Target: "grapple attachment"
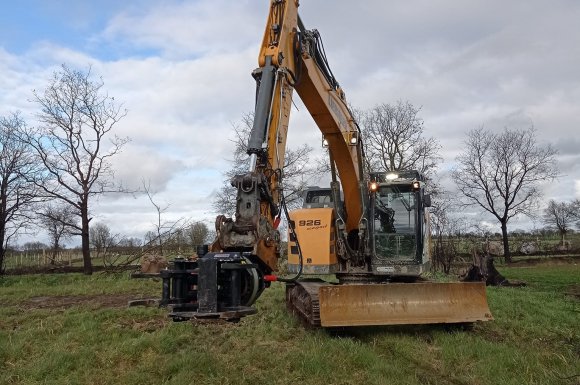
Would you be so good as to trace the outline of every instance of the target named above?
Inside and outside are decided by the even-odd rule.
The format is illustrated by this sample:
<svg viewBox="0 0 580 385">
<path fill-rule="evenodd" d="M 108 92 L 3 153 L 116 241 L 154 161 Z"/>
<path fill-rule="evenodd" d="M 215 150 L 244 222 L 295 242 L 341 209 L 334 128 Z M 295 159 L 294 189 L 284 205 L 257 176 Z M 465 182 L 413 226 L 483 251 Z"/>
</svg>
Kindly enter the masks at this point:
<svg viewBox="0 0 580 385">
<path fill-rule="evenodd" d="M 211 253 L 201 254 L 198 249 L 198 255 L 204 255 L 193 261 L 177 258 L 169 264 L 169 268 L 161 271 L 160 275 L 163 280 L 163 288 L 160 306 L 166 306 L 171 308 L 170 317 L 175 321 L 183 321 L 193 319 L 238 321 L 243 317 L 257 311 L 251 306 L 264 289 L 264 283 L 260 276 L 256 265 L 252 264 L 248 258 L 237 252 Z"/>
<path fill-rule="evenodd" d="M 487 303 L 486 290 L 485 284 L 481 282 L 469 282 L 439 283 L 430 282 L 426 283 L 353 284 L 345 285 L 324 285 L 319 288 L 320 318 L 321 326 L 330 327 L 380 325 L 458 323 L 469 323 L 477 321 L 488 321 L 493 319 Z"/>
</svg>

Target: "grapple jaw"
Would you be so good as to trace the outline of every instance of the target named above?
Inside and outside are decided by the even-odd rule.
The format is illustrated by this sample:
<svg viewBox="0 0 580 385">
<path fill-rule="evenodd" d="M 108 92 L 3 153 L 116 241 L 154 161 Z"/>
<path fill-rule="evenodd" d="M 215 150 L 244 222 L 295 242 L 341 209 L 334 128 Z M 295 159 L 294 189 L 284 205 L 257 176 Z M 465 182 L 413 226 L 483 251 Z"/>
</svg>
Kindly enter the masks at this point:
<svg viewBox="0 0 580 385">
<path fill-rule="evenodd" d="M 357 284 L 341 285 L 324 285 L 319 288 L 320 322 L 323 327 L 418 324 L 427 324 L 468 323 L 493 320 L 487 301 L 485 284 L 481 282 L 461 282 L 445 283 L 426 282 L 420 283 Z"/>
<path fill-rule="evenodd" d="M 182 321 L 193 319 L 237 321 L 247 315 L 254 314 L 257 310 L 251 306 L 264 289 L 265 285 L 257 265 L 253 264 L 249 258 L 237 252 L 226 252 L 222 253 L 208 253 L 193 261 L 177 259 L 171 262 L 169 268 L 161 271 L 160 275 L 163 280 L 163 288 L 160 306 L 165 306 L 171 309 L 169 316 L 175 321 Z"/>
</svg>

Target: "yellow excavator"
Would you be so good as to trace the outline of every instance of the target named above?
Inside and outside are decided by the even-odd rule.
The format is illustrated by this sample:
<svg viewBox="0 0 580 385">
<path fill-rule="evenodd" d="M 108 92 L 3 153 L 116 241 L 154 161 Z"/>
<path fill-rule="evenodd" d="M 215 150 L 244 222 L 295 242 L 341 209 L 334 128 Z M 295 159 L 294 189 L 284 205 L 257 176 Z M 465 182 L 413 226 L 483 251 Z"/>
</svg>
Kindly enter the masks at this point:
<svg viewBox="0 0 580 385">
<path fill-rule="evenodd" d="M 446 283 L 426 281 L 420 276 L 430 268 L 428 210 L 430 202 L 422 175 L 415 170 L 400 170 L 396 172 L 367 172 L 360 130 L 348 107 L 344 93 L 330 69 L 318 31 L 305 28 L 298 14 L 299 0 L 272 0 L 259 56 L 259 67 L 252 74 L 257 84 L 254 120 L 247 148 L 249 167 L 246 173 L 234 177 L 231 182 L 237 191 L 235 219 L 221 215 L 216 218 L 216 241 L 198 249 L 197 260 L 176 259 L 160 273 L 163 280 L 161 305 L 170 307 L 170 316 L 176 321 L 192 319 L 220 319 L 235 321 L 256 311 L 252 305 L 273 281 L 285 282 L 287 307 L 310 326 L 335 327 L 371 325 L 462 323 L 491 320 L 484 283 Z M 284 197 L 283 169 L 293 92 L 296 91 L 320 130 L 330 158 L 331 188 L 310 188 L 304 193 L 304 208 L 288 213 Z M 276 277 L 281 244 L 278 226 L 284 213 L 288 219 L 288 268 L 293 278 Z M 329 282 L 318 277 L 334 274 Z"/>
</svg>

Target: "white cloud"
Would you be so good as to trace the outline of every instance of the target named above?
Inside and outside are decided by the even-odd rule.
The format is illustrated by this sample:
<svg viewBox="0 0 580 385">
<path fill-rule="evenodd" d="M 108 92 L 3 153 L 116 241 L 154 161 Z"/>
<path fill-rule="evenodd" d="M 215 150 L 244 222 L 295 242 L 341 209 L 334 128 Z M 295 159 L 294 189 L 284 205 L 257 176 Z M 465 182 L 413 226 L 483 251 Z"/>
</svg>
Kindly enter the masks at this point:
<svg viewBox="0 0 580 385">
<path fill-rule="evenodd" d="M 97 41 L 100 39 L 112 44 L 125 45 L 136 48 L 161 52 L 163 56 L 174 58 L 195 57 L 213 55 L 239 49 L 240 43 L 243 48 L 252 45 L 263 29 L 262 25 L 256 22 L 260 14 L 258 5 L 250 1 L 237 1 L 217 0 L 209 1 L 200 1 L 180 3 L 159 3 L 149 8 L 138 9 L 134 8 L 116 15 L 110 22 Z M 232 47 L 231 41 L 238 43 L 237 47 Z M 263 12 L 268 10 L 264 7 Z"/>
<path fill-rule="evenodd" d="M 128 189 L 133 190 L 141 188 L 143 181 L 157 191 L 163 191 L 171 180 L 179 173 L 184 171 L 185 166 L 182 160 L 170 156 L 159 152 L 153 147 L 134 146 L 130 143 L 124 147 L 122 152 L 115 156 L 112 160 L 113 169 L 116 170 L 115 175 L 115 179 Z"/>
</svg>

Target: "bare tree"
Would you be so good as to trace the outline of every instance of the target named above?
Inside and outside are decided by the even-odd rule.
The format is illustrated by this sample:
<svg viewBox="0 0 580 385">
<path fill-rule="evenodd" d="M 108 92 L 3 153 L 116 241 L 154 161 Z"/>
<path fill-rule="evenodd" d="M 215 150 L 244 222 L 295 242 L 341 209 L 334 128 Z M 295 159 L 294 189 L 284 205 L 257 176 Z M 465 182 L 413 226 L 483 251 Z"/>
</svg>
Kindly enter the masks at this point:
<svg viewBox="0 0 580 385">
<path fill-rule="evenodd" d="M 460 234 L 465 231 L 466 224 L 460 219 L 453 215 L 453 209 L 457 207 L 450 194 L 444 193 L 439 196 L 439 199 L 434 200 L 431 207 L 430 214 L 431 227 L 433 243 L 433 256 L 434 268 L 438 270 L 442 270 L 445 274 L 449 274 L 452 266 L 459 252 L 459 245 L 461 242 Z"/>
<path fill-rule="evenodd" d="M 41 252 L 49 247 L 49 246 L 42 242 L 37 241 L 33 241 L 31 242 L 27 242 L 22 246 L 22 250 L 28 252 Z"/>
<path fill-rule="evenodd" d="M 157 216 L 155 224 L 154 222 L 155 230 L 153 237 L 148 231 L 146 238 L 149 238 L 147 242 L 150 243 L 157 243 L 158 247 L 158 251 L 160 255 L 163 255 L 164 236 L 166 239 L 170 232 L 169 230 L 174 226 L 172 225 L 162 219 L 163 213 L 169 208 L 169 204 L 162 205 L 154 200 L 154 194 L 149 183 L 146 184 L 145 181 L 142 181 L 143 189 L 147 196 L 150 202 L 156 210 Z"/>
<path fill-rule="evenodd" d="M 580 228 L 580 199 L 575 199 L 572 203 L 574 220 L 577 221 L 576 226 L 578 228 Z"/>
<path fill-rule="evenodd" d="M 190 244 L 195 247 L 205 244 L 208 239 L 209 231 L 208 227 L 205 223 L 201 222 L 194 222 L 187 230 L 187 234 L 189 238 Z"/>
<path fill-rule="evenodd" d="M 142 240 L 138 238 L 134 237 L 123 237 L 118 241 L 118 246 L 123 248 L 132 249 L 141 247 L 142 244 Z"/>
<path fill-rule="evenodd" d="M 39 200 L 38 190 L 33 181 L 38 180 L 40 183 L 41 172 L 34 158 L 31 147 L 20 140 L 21 133 L 25 130 L 25 122 L 17 112 L 5 117 L 0 117 L 0 274 L 3 274 L 4 258 L 10 241 L 31 222 L 33 216 L 32 205 Z"/>
<path fill-rule="evenodd" d="M 424 138 L 424 121 L 418 116 L 420 109 L 407 102 L 398 101 L 396 105 L 381 104 L 367 111 L 358 111 L 355 115 L 359 116 L 359 120 L 362 126 L 363 134 L 363 143 L 369 170 L 377 171 L 417 170 L 427 177 L 431 177 L 440 161 L 439 151 L 441 147 L 438 141 L 434 138 Z"/>
<path fill-rule="evenodd" d="M 187 229 L 182 227 L 176 228 L 170 233 L 165 237 L 164 242 L 166 250 L 169 249 L 173 252 L 177 251 L 178 253 L 182 253 L 183 249 L 189 246 L 187 234 Z"/>
<path fill-rule="evenodd" d="M 144 240 L 143 244 L 148 247 L 150 247 L 154 245 L 157 245 L 157 241 L 159 238 L 157 234 L 155 232 L 151 231 L 147 231 L 145 235 L 144 236 Z"/>
<path fill-rule="evenodd" d="M 253 113 L 248 113 L 243 116 L 241 122 L 233 126 L 235 136 L 233 141 L 235 145 L 232 162 L 232 169 L 228 170 L 224 175 L 228 181 L 216 194 L 212 204 L 215 211 L 226 215 L 232 216 L 235 212 L 237 190 L 228 183 L 235 175 L 242 174 L 248 171 L 249 167 L 249 158 L 246 152 L 248 141 L 252 127 L 253 117 Z M 283 179 L 282 184 L 286 203 L 290 209 L 292 207 L 297 207 L 301 205 L 302 193 L 315 174 L 316 168 L 310 164 L 310 154 L 313 148 L 308 145 L 303 145 L 295 149 L 288 148 L 285 155 L 283 171 Z"/>
<path fill-rule="evenodd" d="M 73 234 L 77 219 L 71 206 L 67 205 L 54 206 L 49 204 L 43 210 L 39 212 L 40 223 L 46 230 L 51 241 L 52 255 L 50 259 L 50 264 L 55 264 L 59 249 L 62 247 L 61 242 L 68 238 Z"/>
<path fill-rule="evenodd" d="M 90 227 L 89 235 L 90 243 L 94 248 L 97 254 L 97 257 L 101 255 L 106 252 L 113 242 L 113 237 L 111 234 L 110 228 L 104 223 L 97 223 Z"/>
<path fill-rule="evenodd" d="M 507 226 L 510 219 L 518 215 L 530 215 L 537 206 L 541 193 L 538 187 L 539 183 L 557 178 L 557 171 L 555 160 L 556 150 L 549 145 L 541 146 L 537 143 L 533 127 L 528 129 L 507 129 L 497 134 L 483 128 L 469 131 L 464 150 L 457 158 L 457 165 L 452 174 L 459 190 L 466 199 L 468 204 L 473 204 L 492 215 L 499 221 L 501 228 L 505 260 L 511 263 Z"/>
<path fill-rule="evenodd" d="M 553 200 L 550 200 L 547 207 L 544 209 L 543 216 L 544 223 L 556 230 L 557 230 L 561 238 L 561 244 L 565 245 L 565 236 L 572 228 L 574 221 L 578 219 L 577 208 L 574 202 L 566 203 L 568 202 L 557 202 Z"/>
<path fill-rule="evenodd" d="M 114 185 L 110 159 L 121 151 L 122 147 L 128 142 L 128 138 L 120 138 L 112 134 L 113 127 L 126 115 L 126 111 L 103 91 L 103 79 L 93 80 L 90 68 L 85 72 L 71 69 L 63 64 L 61 71 L 56 72 L 43 92 L 33 91 L 34 100 L 40 107 L 38 118 L 41 125 L 38 129 L 29 131 L 26 136 L 26 142 L 35 149 L 39 162 L 44 166 L 50 179 L 47 183 L 37 184 L 48 198 L 60 200 L 74 208 L 75 213 L 79 218 L 79 223 L 74 230 L 74 235 L 81 235 L 81 241 L 85 274 L 93 274 L 90 253 L 89 224 L 91 219 L 89 214 L 91 198 L 109 192 L 117 192 L 121 189 Z"/>
</svg>

